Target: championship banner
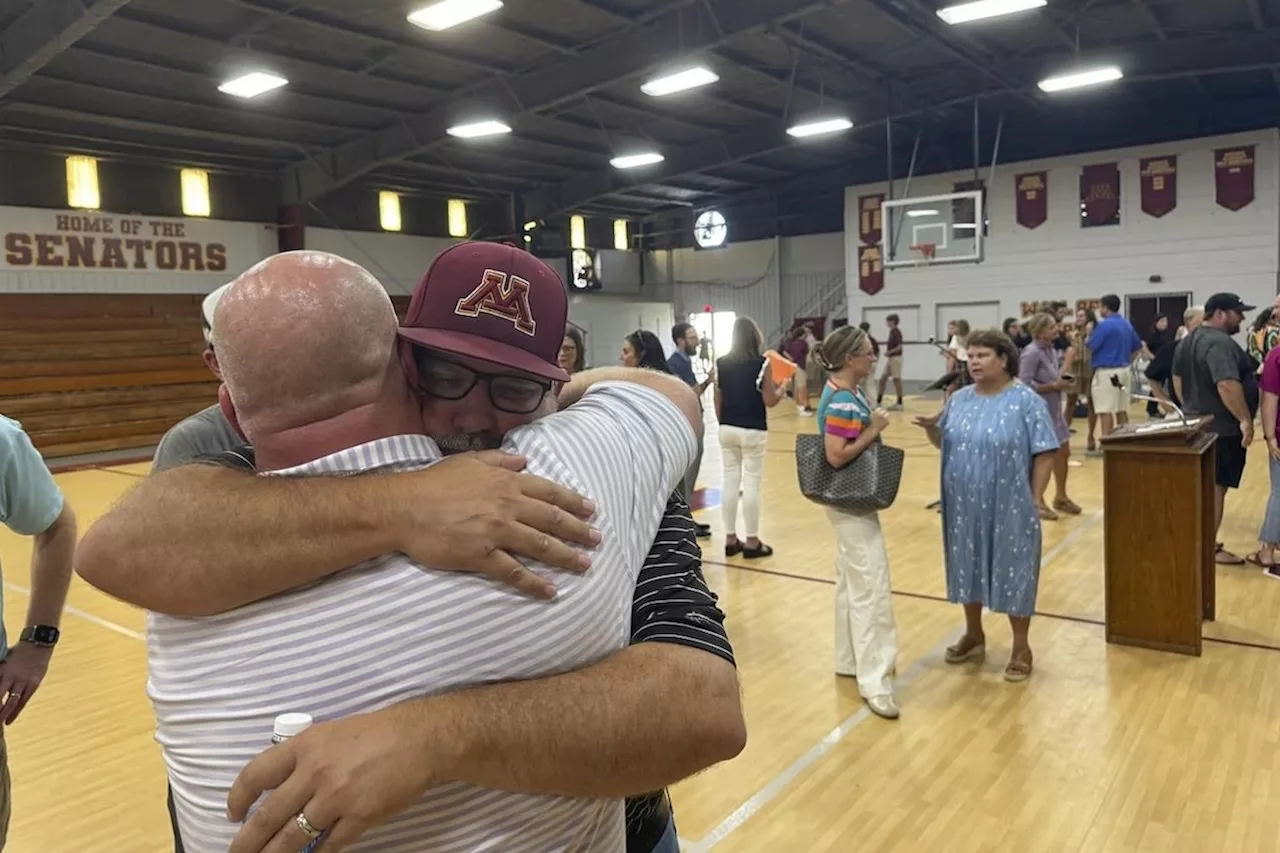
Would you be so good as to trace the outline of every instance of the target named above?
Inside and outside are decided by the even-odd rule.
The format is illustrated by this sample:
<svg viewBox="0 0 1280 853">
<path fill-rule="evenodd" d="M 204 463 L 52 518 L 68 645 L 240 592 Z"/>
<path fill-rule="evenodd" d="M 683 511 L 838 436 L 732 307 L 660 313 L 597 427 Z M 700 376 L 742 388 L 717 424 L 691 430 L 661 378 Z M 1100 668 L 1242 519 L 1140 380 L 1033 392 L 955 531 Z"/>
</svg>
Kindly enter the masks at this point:
<svg viewBox="0 0 1280 853">
<path fill-rule="evenodd" d="M 198 219 L 180 219 L 109 214 L 87 211 L 60 211 L 30 208 L 4 207 L 0 209 L 0 230 L 3 234 L 3 253 L 0 268 L 12 270 L 133 272 L 146 273 L 238 273 L 274 250 L 274 245 L 259 248 L 261 225 Z"/>
<path fill-rule="evenodd" d="M 1047 182 L 1048 172 L 1027 173 L 1015 176 L 1016 196 L 1016 215 L 1018 224 L 1029 229 L 1034 229 L 1047 222 Z"/>
<path fill-rule="evenodd" d="M 1118 215 L 1119 209 L 1120 175 L 1117 162 L 1084 166 L 1081 177 L 1081 201 L 1086 220 L 1094 224 L 1107 224 Z"/>
<path fill-rule="evenodd" d="M 1153 217 L 1162 217 L 1177 207 L 1177 155 L 1140 159 L 1141 207 L 1144 212 Z"/>
<path fill-rule="evenodd" d="M 862 246 L 859 251 L 859 288 L 868 295 L 875 295 L 883 289 L 884 283 L 884 272 L 881 246 Z"/>
<path fill-rule="evenodd" d="M 859 232 L 862 245 L 879 245 L 882 240 L 882 205 L 885 199 L 885 194 L 874 194 L 860 197 L 858 202 L 859 214 Z"/>
<path fill-rule="evenodd" d="M 1238 148 L 1218 149 L 1215 153 L 1216 198 L 1219 205 L 1231 211 L 1238 211 L 1252 203 L 1255 198 L 1255 156 L 1256 146 L 1243 146 Z"/>
</svg>

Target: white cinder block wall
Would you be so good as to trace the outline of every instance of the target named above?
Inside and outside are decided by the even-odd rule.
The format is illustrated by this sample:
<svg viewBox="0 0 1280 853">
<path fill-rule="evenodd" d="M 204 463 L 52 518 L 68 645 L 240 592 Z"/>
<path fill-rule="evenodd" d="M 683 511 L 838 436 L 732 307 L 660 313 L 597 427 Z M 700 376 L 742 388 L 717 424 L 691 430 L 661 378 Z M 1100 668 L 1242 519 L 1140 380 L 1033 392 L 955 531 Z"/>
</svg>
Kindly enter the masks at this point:
<svg viewBox="0 0 1280 853">
<path fill-rule="evenodd" d="M 989 235 L 982 264 L 939 265 L 925 269 L 886 270 L 884 290 L 870 297 L 858 289 L 858 197 L 888 190 L 884 183 L 846 189 L 846 253 L 850 320 L 870 319 L 880 329 L 883 315 L 894 309 L 903 316 L 905 336 L 921 340 L 942 335 L 946 317 L 1018 317 L 1020 302 L 1031 300 L 1096 298 L 1111 292 L 1124 295 L 1191 292 L 1194 304 L 1219 291 L 1234 291 L 1253 304 L 1268 305 L 1277 294 L 1280 263 L 1280 143 L 1274 130 L 997 166 L 988 195 Z M 1121 176 L 1121 224 L 1108 227 L 1080 228 L 1079 179 L 1082 166 L 1118 160 Z M 1256 144 L 1256 200 L 1236 213 L 1216 205 L 1213 149 L 1243 144 Z M 1160 219 L 1141 211 L 1139 159 L 1170 154 L 1178 155 L 1178 207 Z M 1048 170 L 1048 220 L 1037 229 L 1026 229 L 1016 223 L 1015 174 Z M 932 380 L 939 374 L 940 359 L 927 343 L 907 347 L 904 371 L 908 380 Z M 954 191 L 954 182 L 972 179 L 972 172 L 915 177 L 910 195 L 925 196 Z M 1160 285 L 1148 283 L 1151 275 L 1163 276 Z M 903 181 L 894 187 L 901 198 Z"/>
</svg>

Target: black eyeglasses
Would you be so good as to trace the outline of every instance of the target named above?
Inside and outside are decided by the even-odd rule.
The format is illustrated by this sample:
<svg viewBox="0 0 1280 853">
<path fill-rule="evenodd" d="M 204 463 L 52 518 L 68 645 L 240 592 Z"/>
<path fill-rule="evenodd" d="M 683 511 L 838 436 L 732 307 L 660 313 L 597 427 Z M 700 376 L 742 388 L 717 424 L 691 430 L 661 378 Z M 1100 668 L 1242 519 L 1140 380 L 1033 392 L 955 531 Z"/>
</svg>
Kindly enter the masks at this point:
<svg viewBox="0 0 1280 853">
<path fill-rule="evenodd" d="M 481 381 L 487 386 L 490 401 L 497 410 L 512 414 L 529 414 L 537 410 L 552 387 L 552 383 L 512 374 L 494 374 L 477 371 L 457 363 L 440 358 L 420 347 L 414 347 L 414 357 L 418 372 L 418 387 L 421 392 L 430 396 L 452 401 L 464 399 Z"/>
</svg>

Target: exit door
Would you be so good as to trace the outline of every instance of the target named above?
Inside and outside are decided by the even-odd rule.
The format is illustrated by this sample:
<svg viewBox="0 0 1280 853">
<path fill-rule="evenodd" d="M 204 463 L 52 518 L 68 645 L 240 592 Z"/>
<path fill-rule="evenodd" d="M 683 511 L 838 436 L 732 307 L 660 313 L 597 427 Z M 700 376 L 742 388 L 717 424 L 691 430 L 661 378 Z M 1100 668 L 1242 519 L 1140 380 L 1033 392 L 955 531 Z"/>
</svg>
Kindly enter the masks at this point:
<svg viewBox="0 0 1280 853">
<path fill-rule="evenodd" d="M 1178 327 L 1182 325 L 1182 319 L 1191 302 L 1191 294 L 1186 292 L 1173 294 L 1145 294 L 1133 296 L 1126 296 L 1126 315 L 1141 339 L 1145 341 L 1151 336 L 1156 320 L 1162 316 L 1169 319 L 1167 337 L 1171 341 Z"/>
<path fill-rule="evenodd" d="M 733 328 L 737 318 L 734 311 L 722 311 L 718 312 L 703 312 L 689 315 L 689 322 L 695 327 L 702 343 L 698 357 L 709 364 L 728 353 L 732 346 Z"/>
</svg>

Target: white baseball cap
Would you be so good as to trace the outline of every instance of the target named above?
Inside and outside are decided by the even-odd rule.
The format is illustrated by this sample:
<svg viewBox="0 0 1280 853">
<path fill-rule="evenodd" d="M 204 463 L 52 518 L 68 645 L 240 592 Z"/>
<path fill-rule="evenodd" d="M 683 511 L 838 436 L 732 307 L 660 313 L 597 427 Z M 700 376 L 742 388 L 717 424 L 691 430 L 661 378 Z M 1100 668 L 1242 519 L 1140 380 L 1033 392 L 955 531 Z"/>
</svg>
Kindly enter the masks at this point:
<svg viewBox="0 0 1280 853">
<path fill-rule="evenodd" d="M 202 307 L 203 333 L 207 344 L 213 345 L 213 321 L 217 306 L 227 290 L 231 287 L 230 282 L 216 289 L 203 300 Z"/>
</svg>

